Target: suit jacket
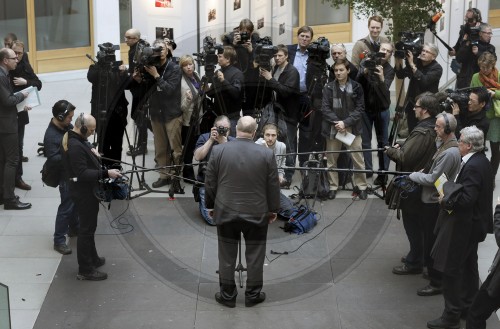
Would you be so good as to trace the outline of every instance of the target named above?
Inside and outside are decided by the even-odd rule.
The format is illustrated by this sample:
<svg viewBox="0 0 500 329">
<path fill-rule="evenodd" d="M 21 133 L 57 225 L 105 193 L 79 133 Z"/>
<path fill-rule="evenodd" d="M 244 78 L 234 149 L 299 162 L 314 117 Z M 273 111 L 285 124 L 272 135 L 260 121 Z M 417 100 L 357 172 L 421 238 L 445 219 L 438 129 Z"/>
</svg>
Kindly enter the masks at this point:
<svg viewBox="0 0 500 329">
<path fill-rule="evenodd" d="M 493 177 L 490 163 L 483 152 L 477 152 L 466 162 L 455 181 L 463 186 L 451 215 L 447 211 L 441 210 L 436 226 L 437 239 L 431 254 L 434 259 L 434 266 L 436 270 L 449 273 L 457 273 L 463 262 L 468 248 L 484 240 L 487 233 L 493 233 L 492 199 L 493 195 Z"/>
<path fill-rule="evenodd" d="M 18 129 L 17 110 L 16 105 L 24 100 L 24 96 L 20 93 L 14 93 L 12 88 L 8 73 L 4 67 L 0 67 L 0 133 L 18 133 Z"/>
<path fill-rule="evenodd" d="M 18 64 L 15 70 L 14 70 L 9 73 L 14 92 L 20 91 L 30 86 L 36 87 L 40 91 L 42 87 L 42 83 L 34 72 L 34 71 L 29 62 L 24 60 L 25 56 L 27 59 L 27 54 L 25 53 L 22 60 Z M 27 111 L 18 112 L 18 125 L 24 125 L 29 123 L 29 116 Z M 22 86 L 14 86 L 13 80 L 17 77 L 23 78 L 27 80 L 27 84 Z"/>
<path fill-rule="evenodd" d="M 273 151 L 254 143 L 252 139 L 237 138 L 235 141 L 214 146 L 208 164 L 205 175 L 205 195 L 206 207 L 214 210 L 214 217 L 217 225 L 239 220 L 243 220 L 259 226 L 264 226 L 268 224 L 268 212 L 277 212 L 280 206 L 280 191 L 276 161 Z"/>
</svg>

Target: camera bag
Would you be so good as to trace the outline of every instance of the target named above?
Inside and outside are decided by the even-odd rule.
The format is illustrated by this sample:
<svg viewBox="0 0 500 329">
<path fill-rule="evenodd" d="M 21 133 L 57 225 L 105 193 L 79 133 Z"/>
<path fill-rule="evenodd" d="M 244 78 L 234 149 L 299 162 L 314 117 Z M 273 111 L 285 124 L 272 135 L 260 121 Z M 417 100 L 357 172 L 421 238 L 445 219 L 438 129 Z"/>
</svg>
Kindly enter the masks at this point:
<svg viewBox="0 0 500 329">
<path fill-rule="evenodd" d="M 289 220 L 285 224 L 283 228 L 284 232 L 294 233 L 299 235 L 308 232 L 313 229 L 316 224 L 318 220 L 315 212 L 309 209 L 306 205 L 301 205 L 294 209 L 290 216 Z"/>
</svg>

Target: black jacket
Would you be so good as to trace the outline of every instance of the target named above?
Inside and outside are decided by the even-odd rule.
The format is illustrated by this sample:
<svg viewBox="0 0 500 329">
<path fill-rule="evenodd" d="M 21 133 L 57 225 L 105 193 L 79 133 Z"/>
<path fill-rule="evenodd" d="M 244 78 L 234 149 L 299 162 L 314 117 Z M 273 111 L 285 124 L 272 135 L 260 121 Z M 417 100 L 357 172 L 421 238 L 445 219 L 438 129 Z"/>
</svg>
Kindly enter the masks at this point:
<svg viewBox="0 0 500 329">
<path fill-rule="evenodd" d="M 160 76 L 156 83 L 156 89 L 154 88 L 149 100 L 150 111 L 151 119 L 160 122 L 167 122 L 182 115 L 181 102 L 181 82 L 182 74 L 179 65 L 170 60 L 168 60 L 165 65 L 158 68 L 157 69 Z"/>
<path fill-rule="evenodd" d="M 44 151 L 47 158 L 47 165 L 53 168 L 57 168 L 62 171 L 61 177 L 65 179 L 69 178 L 67 175 L 63 165 L 61 144 L 64 134 L 73 128 L 71 124 L 67 127 L 65 129 L 61 129 L 53 123 L 53 118 L 49 124 L 45 132 L 43 141 L 44 145 Z"/>
<path fill-rule="evenodd" d="M 486 115 L 486 111 L 487 110 L 483 109 L 475 113 L 472 113 L 468 111 L 464 111 L 454 117 L 457 119 L 457 127 L 455 131 L 457 138 L 461 137 L 460 136 L 460 130 L 465 127 L 473 126 L 474 124 L 478 128 L 483 131 L 485 137 L 486 136 L 489 128 L 489 121 Z"/>
<path fill-rule="evenodd" d="M 480 71 L 478 63 L 478 59 L 481 54 L 487 51 L 495 55 L 495 46 L 489 43 L 486 43 L 480 40 L 477 45 L 478 51 L 476 55 L 473 54 L 472 49 L 472 45 L 468 42 L 464 43 L 460 48 L 456 54 L 456 58 L 458 62 L 462 64 L 460 71 L 457 76 L 457 83 L 456 87 L 457 89 L 469 87 L 472 79 L 473 74 Z"/>
<path fill-rule="evenodd" d="M 363 62 L 361 62 L 361 69 L 359 74 L 357 80 L 361 85 L 364 91 L 365 105 L 365 111 L 368 113 L 376 113 L 384 111 L 388 109 L 391 103 L 390 95 L 390 91 L 389 89 L 394 79 L 395 73 L 393 67 L 387 62 L 383 64 L 384 81 L 382 83 L 377 75 L 372 77 L 370 73 L 366 74 L 363 73 L 362 69 Z"/>
<path fill-rule="evenodd" d="M 243 74 L 236 66 L 230 65 L 221 69 L 221 70 L 224 75 L 224 81 L 220 82 L 215 76 L 210 90 L 207 92 L 207 96 L 214 97 L 214 104 L 216 108 L 217 114 L 226 114 L 231 119 L 239 118 L 241 109 L 241 96 L 244 80 Z"/>
<path fill-rule="evenodd" d="M 18 64 L 15 70 L 11 71 L 9 75 L 12 83 L 13 91 L 16 92 L 20 91 L 30 86 L 36 87 L 40 91 L 42 87 L 42 83 L 35 73 L 28 60 L 24 60 L 25 56 L 27 59 L 27 54 L 23 54 L 23 59 Z M 29 123 L 29 116 L 27 111 L 18 112 L 18 125 L 24 125 Z M 27 84 L 22 86 L 15 86 L 13 82 L 16 77 L 23 78 L 27 80 Z"/>
<path fill-rule="evenodd" d="M 296 68 L 292 64 L 288 63 L 287 64 L 280 75 L 277 82 L 273 77 L 267 81 L 269 87 L 276 92 L 276 100 L 285 109 L 285 121 L 296 125 L 298 121 L 300 107 L 299 98 L 300 98 L 299 91 L 299 74 Z M 273 71 L 273 76 L 277 69 L 277 68 L 276 66 Z"/>
</svg>

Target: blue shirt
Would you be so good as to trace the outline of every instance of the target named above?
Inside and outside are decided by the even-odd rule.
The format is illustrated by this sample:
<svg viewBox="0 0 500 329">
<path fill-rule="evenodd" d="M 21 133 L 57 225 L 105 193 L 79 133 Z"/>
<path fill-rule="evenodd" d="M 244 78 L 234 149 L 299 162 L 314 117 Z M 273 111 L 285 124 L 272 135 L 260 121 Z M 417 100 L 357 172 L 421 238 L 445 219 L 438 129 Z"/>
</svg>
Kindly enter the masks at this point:
<svg viewBox="0 0 500 329">
<path fill-rule="evenodd" d="M 297 51 L 295 56 L 293 66 L 298 70 L 300 78 L 299 85 L 300 83 L 300 92 L 307 92 L 306 79 L 307 63 L 308 57 L 308 53 L 307 49 L 304 53 L 301 51 L 299 46 L 297 46 Z"/>
</svg>

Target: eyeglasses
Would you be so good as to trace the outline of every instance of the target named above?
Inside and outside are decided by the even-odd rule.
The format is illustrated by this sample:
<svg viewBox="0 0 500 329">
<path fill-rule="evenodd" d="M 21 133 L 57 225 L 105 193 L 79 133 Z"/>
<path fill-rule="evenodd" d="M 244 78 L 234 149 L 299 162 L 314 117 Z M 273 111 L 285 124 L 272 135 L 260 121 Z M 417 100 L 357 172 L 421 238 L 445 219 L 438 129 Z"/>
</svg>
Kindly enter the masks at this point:
<svg viewBox="0 0 500 329">
<path fill-rule="evenodd" d="M 488 35 L 493 35 L 493 32 L 486 32 L 482 31 L 480 32 Z"/>
<path fill-rule="evenodd" d="M 435 56 L 437 55 L 432 52 L 425 49 L 422 49 L 421 53 L 428 53 L 434 56 Z"/>
</svg>

